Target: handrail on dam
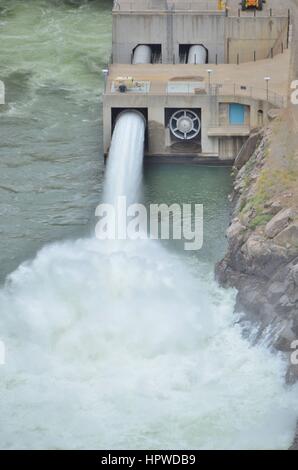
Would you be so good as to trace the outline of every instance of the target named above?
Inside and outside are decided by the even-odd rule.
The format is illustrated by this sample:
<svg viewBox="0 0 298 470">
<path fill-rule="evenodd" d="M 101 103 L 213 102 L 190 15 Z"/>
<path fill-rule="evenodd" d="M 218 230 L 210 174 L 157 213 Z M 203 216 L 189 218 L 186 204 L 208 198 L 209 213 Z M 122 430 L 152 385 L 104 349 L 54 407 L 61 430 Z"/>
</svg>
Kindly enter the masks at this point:
<svg viewBox="0 0 298 470">
<path fill-rule="evenodd" d="M 163 0 L 115 0 L 114 3 L 113 9 L 115 12 L 119 11 L 142 12 L 153 11 L 158 11 L 162 12 L 167 11 L 171 12 L 178 11 L 201 11 L 199 12 L 207 11 L 219 13 L 223 13 L 226 11 L 218 9 L 218 0 L 198 0 L 194 1 L 188 0 L 169 1 Z"/>
<path fill-rule="evenodd" d="M 214 83 L 209 86 L 206 83 L 204 88 L 197 90 L 191 82 L 185 83 L 180 92 L 178 87 L 176 90 L 169 90 L 168 83 L 161 88 L 159 85 L 158 89 L 153 89 L 149 86 L 136 90 L 131 90 L 127 92 L 129 95 L 148 96 L 192 96 L 196 94 L 206 94 L 212 96 L 218 97 L 220 96 L 238 98 L 244 98 L 265 101 L 279 108 L 284 108 L 287 106 L 288 100 L 287 96 L 279 94 L 274 91 L 259 87 L 249 86 L 244 84 L 234 83 Z M 108 95 L 123 94 L 113 89 L 112 90 L 113 82 L 112 80 L 110 83 L 110 88 L 108 91 L 108 83 L 106 83 L 105 94 Z"/>
<path fill-rule="evenodd" d="M 216 84 L 214 87 L 216 88 L 215 95 L 241 97 L 255 99 L 266 101 L 281 108 L 287 106 L 287 97 L 270 90 L 264 88 L 251 86 L 235 83 Z"/>
<path fill-rule="evenodd" d="M 153 12 L 156 14 L 157 12 L 164 13 L 183 13 L 184 11 L 191 12 L 210 13 L 218 15 L 223 15 L 231 17 L 239 17 L 248 19 L 254 17 L 262 18 L 275 17 L 289 17 L 289 9 L 282 7 L 278 7 L 260 10 L 242 11 L 240 7 L 235 9 L 230 9 L 229 7 L 221 9 L 218 8 L 218 0 L 178 0 L 174 1 L 166 0 L 114 0 L 113 13 L 121 12 L 124 13 L 146 13 Z"/>
</svg>

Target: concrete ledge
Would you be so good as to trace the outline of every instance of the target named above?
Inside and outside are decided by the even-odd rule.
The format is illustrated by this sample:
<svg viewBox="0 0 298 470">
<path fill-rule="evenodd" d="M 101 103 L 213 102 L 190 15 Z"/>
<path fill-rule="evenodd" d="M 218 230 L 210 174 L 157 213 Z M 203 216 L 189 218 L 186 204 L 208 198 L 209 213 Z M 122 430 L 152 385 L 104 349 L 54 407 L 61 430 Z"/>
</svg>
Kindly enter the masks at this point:
<svg viewBox="0 0 298 470">
<path fill-rule="evenodd" d="M 250 135 L 250 127 L 248 126 L 219 126 L 217 127 L 209 127 L 208 130 L 208 136 L 211 137 L 246 137 Z"/>
</svg>

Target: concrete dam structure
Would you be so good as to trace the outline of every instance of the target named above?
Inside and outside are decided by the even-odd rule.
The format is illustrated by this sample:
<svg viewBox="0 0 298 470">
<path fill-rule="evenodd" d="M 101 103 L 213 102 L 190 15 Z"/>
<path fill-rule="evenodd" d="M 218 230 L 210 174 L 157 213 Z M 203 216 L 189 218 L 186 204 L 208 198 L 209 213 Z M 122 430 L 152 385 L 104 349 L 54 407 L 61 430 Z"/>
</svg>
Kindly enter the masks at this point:
<svg viewBox="0 0 298 470">
<path fill-rule="evenodd" d="M 269 109 L 286 107 L 290 64 L 289 43 L 290 39 L 289 14 L 287 10 L 271 10 L 267 4 L 262 11 L 241 12 L 236 6 L 240 3 L 233 0 L 224 2 L 216 0 L 171 1 L 161 0 L 116 0 L 113 9 L 113 45 L 111 62 L 105 72 L 105 91 L 103 96 L 104 152 L 108 156 L 114 127 L 119 114 L 125 110 L 137 110 L 143 115 L 146 122 L 145 155 L 149 158 L 178 161 L 187 159 L 204 163 L 217 162 L 231 164 L 253 132 L 267 123 Z"/>
</svg>

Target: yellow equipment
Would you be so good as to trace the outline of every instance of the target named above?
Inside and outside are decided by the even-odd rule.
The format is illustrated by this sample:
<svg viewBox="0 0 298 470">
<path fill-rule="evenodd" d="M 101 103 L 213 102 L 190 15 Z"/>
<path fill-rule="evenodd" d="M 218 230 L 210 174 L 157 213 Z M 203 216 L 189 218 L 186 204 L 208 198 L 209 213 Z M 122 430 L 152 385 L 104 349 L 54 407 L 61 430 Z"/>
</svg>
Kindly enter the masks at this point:
<svg viewBox="0 0 298 470">
<path fill-rule="evenodd" d="M 254 8 L 258 10 L 262 10 L 263 8 L 263 0 L 242 0 L 241 4 L 242 8 L 243 11 L 252 8 Z"/>
<path fill-rule="evenodd" d="M 138 81 L 137 83 L 133 77 L 117 77 L 114 82 L 114 85 L 117 90 L 122 93 L 125 93 L 127 90 L 142 86 L 141 85 Z"/>
</svg>

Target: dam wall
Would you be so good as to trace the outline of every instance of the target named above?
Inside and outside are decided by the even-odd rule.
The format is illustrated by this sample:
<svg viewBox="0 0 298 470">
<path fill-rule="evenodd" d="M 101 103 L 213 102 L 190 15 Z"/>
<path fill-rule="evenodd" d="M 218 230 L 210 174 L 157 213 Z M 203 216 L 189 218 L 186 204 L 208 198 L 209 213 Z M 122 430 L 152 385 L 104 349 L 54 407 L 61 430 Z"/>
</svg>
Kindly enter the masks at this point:
<svg viewBox="0 0 298 470">
<path fill-rule="evenodd" d="M 227 17 L 225 21 L 225 59 L 226 63 L 243 63 L 255 60 L 267 59 L 272 53 L 275 55 L 280 53 L 287 48 L 288 42 L 288 28 L 289 20 L 286 12 L 284 16 L 264 17 Z"/>
<path fill-rule="evenodd" d="M 161 48 L 161 62 L 167 64 L 180 63 L 181 47 L 192 44 L 203 44 L 208 51 L 209 63 L 230 63 L 245 62 L 256 59 L 266 59 L 278 40 L 283 44 L 283 48 L 287 48 L 288 17 L 286 12 L 284 16 L 264 17 L 245 17 L 227 16 L 221 12 L 213 13 L 166 12 L 156 15 L 156 11 L 128 13 L 115 10 L 113 17 L 113 63 L 131 64 L 134 49 L 140 44 L 153 44 Z"/>
<path fill-rule="evenodd" d="M 262 12 L 248 13 L 219 7 L 224 2 L 199 0 L 187 2 L 164 0 L 150 0 L 132 1 L 119 0 L 113 3 L 113 39 L 111 63 L 105 70 L 105 91 L 103 97 L 104 139 L 104 154 L 108 154 L 116 118 L 124 110 L 140 110 L 146 121 L 145 152 L 147 156 L 172 157 L 176 156 L 210 158 L 226 162 L 234 160 L 251 134 L 265 125 L 269 119 L 268 111 L 272 108 L 284 108 L 287 104 L 287 97 L 290 65 L 289 40 L 289 10 L 274 12 L 266 4 Z"/>
<path fill-rule="evenodd" d="M 121 110 L 130 109 L 139 109 L 144 113 L 147 123 L 147 134 L 145 151 L 146 155 L 173 155 L 177 154 L 215 156 L 221 155 L 221 159 L 232 159 L 240 150 L 244 142 L 250 134 L 250 130 L 259 126 L 260 106 L 264 115 L 269 107 L 251 98 L 243 98 L 229 97 L 223 98 L 219 104 L 217 96 L 207 95 L 189 96 L 147 95 L 133 95 L 126 94 L 120 97 L 114 94 L 104 98 L 104 143 L 104 153 L 108 153 L 112 133 L 116 117 Z M 201 131 L 199 137 L 186 145 L 183 141 L 179 142 L 172 136 L 170 132 L 168 115 L 178 109 L 192 109 L 200 116 L 201 124 Z M 229 122 L 229 107 L 232 102 L 243 104 L 245 111 L 245 124 L 241 126 L 230 127 Z"/>
</svg>

